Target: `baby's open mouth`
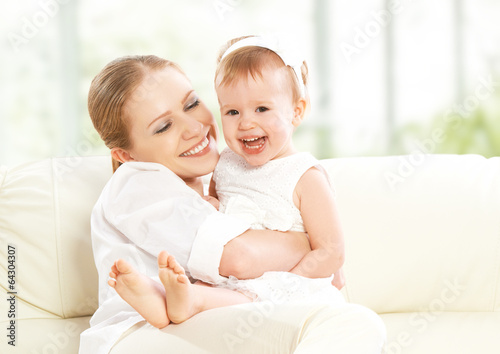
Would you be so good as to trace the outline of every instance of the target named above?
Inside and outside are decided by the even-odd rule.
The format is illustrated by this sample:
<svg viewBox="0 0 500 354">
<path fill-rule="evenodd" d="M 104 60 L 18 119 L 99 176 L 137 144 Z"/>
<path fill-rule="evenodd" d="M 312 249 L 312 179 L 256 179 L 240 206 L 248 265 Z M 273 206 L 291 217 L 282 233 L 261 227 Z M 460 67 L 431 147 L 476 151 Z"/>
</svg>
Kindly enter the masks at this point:
<svg viewBox="0 0 500 354">
<path fill-rule="evenodd" d="M 206 136 L 199 144 L 187 151 L 179 155 L 181 157 L 192 156 L 198 154 L 204 150 L 209 144 L 209 140 Z"/>
<path fill-rule="evenodd" d="M 265 143 L 266 139 L 265 135 L 261 137 L 257 137 L 248 139 L 241 139 L 241 140 L 246 148 L 251 149 L 258 149 L 262 147 Z"/>
</svg>

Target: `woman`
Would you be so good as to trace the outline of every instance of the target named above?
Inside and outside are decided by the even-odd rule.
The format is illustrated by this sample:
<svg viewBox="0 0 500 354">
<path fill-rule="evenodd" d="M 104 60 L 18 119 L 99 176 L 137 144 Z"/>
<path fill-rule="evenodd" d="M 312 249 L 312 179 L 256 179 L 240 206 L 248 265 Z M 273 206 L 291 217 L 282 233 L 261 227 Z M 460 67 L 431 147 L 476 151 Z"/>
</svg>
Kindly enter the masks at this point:
<svg viewBox="0 0 500 354">
<path fill-rule="evenodd" d="M 209 203 L 203 200 L 203 176 L 213 171 L 219 156 L 216 143 L 218 129 L 211 113 L 199 99 L 182 70 L 172 62 L 152 56 L 123 57 L 107 65 L 92 82 L 89 94 L 89 112 L 95 128 L 111 151 L 116 172 L 104 189 L 92 213 L 92 237 L 95 261 L 99 274 L 99 307 L 91 321 L 91 328 L 82 334 L 80 353 L 107 353 L 124 332 L 143 321 L 142 316 L 125 303 L 107 283 L 109 270 L 117 258 L 124 258 L 143 274 L 154 277 L 158 271 L 156 260 L 160 250 L 169 250 L 192 279 L 216 283 L 219 277 L 232 275 L 241 278 L 254 278 L 269 270 L 289 271 L 310 250 L 305 235 L 298 233 L 283 233 L 266 230 L 250 230 L 245 222 L 220 213 Z M 194 318 L 176 329 L 169 326 L 160 332 L 142 324 L 142 339 L 150 335 L 165 339 L 160 351 L 180 338 L 186 338 L 185 347 L 202 340 L 200 352 L 220 352 L 226 347 L 228 351 L 247 352 L 331 352 L 332 348 L 353 348 L 353 342 L 359 346 L 360 337 L 353 338 L 351 331 L 354 327 L 357 335 L 363 335 L 368 348 L 380 347 L 383 340 L 378 318 L 368 311 L 352 308 L 349 313 L 323 307 L 306 307 L 289 311 L 278 306 L 247 334 L 239 336 L 217 328 L 224 322 L 228 322 L 227 328 L 237 328 L 239 310 L 256 310 L 249 304 L 232 310 L 234 325 L 228 315 L 218 317 L 208 311 L 195 319 L 205 323 L 202 336 L 196 329 Z M 139 333 L 135 331 L 117 344 L 115 350 Z M 143 352 L 152 352 L 153 348 L 145 349 L 143 339 L 140 346 Z M 281 344 L 273 343 L 278 332 Z M 215 318 L 217 326 L 209 325 Z M 162 291 L 160 286 L 150 291 Z"/>
</svg>

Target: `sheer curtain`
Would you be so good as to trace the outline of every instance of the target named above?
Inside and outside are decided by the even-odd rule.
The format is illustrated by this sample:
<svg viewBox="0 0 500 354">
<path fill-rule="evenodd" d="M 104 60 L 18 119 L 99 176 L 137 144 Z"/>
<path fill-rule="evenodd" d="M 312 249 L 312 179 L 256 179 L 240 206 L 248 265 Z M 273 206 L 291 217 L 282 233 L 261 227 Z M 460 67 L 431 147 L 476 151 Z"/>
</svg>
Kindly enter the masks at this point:
<svg viewBox="0 0 500 354">
<path fill-rule="evenodd" d="M 500 13 L 500 3 L 493 0 L 444 0 L 436 2 L 428 0 L 316 0 L 312 1 L 288 0 L 192 0 L 188 2 L 145 0 L 139 3 L 131 0 L 22 0 L 6 3 L 0 16 L 2 61 L 0 68 L 0 164 L 10 165 L 53 156 L 80 156 L 108 153 L 91 125 L 86 108 L 86 97 L 91 79 L 107 62 L 123 54 L 156 54 L 180 63 L 192 80 L 194 87 L 218 118 L 219 114 L 213 86 L 216 53 L 221 45 L 230 38 L 249 34 L 282 32 L 296 38 L 310 66 L 312 110 L 296 133 L 295 140 L 299 149 L 311 151 L 319 157 L 396 154 L 411 153 L 441 130 L 447 139 L 436 142 L 432 152 L 499 154 L 500 126 L 493 118 L 499 114 L 499 56 L 500 28 L 497 24 Z"/>
</svg>

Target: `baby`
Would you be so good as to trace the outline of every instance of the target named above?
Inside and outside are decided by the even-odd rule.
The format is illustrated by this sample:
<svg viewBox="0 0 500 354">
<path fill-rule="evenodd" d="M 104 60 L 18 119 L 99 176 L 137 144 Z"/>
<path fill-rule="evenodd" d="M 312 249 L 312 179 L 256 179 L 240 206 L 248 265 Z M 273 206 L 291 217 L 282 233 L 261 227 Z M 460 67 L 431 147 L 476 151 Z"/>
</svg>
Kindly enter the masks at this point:
<svg viewBox="0 0 500 354">
<path fill-rule="evenodd" d="M 215 82 L 220 107 L 224 137 L 228 146 L 222 153 L 214 174 L 212 191 L 216 191 L 220 204 L 220 211 L 242 217 L 251 222 L 254 229 L 308 232 L 312 249 L 291 272 L 309 278 L 327 278 L 336 273 L 334 280 L 340 289 L 343 282 L 341 269 L 344 257 L 344 244 L 331 187 L 326 173 L 312 155 L 295 151 L 292 141 L 292 135 L 296 127 L 300 125 L 308 109 L 309 101 L 306 88 L 307 78 L 307 66 L 293 50 L 275 37 L 250 37 L 234 39 L 220 57 Z M 258 281 L 250 280 L 245 282 L 245 287 Z M 288 273 L 276 274 L 272 276 L 286 277 Z M 267 280 L 273 284 L 277 280 Z"/>
</svg>

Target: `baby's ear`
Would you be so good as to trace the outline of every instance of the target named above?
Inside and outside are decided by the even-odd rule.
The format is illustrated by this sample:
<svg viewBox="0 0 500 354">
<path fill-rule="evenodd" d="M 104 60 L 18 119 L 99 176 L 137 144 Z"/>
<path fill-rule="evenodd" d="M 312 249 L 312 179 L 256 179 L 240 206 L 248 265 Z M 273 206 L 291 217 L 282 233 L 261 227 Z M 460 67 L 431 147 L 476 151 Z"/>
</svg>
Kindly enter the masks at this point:
<svg viewBox="0 0 500 354">
<path fill-rule="evenodd" d="M 295 105 L 294 112 L 294 116 L 292 122 L 294 126 L 294 127 L 298 127 L 302 122 L 305 117 L 306 113 L 308 109 L 308 101 L 304 98 L 300 98 Z"/>
<path fill-rule="evenodd" d="M 130 161 L 134 161 L 134 159 L 130 154 L 129 152 L 121 148 L 112 148 L 111 151 L 111 155 L 113 159 L 122 163 L 128 162 Z"/>
</svg>

